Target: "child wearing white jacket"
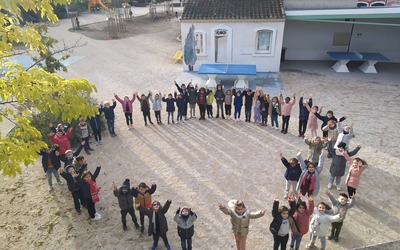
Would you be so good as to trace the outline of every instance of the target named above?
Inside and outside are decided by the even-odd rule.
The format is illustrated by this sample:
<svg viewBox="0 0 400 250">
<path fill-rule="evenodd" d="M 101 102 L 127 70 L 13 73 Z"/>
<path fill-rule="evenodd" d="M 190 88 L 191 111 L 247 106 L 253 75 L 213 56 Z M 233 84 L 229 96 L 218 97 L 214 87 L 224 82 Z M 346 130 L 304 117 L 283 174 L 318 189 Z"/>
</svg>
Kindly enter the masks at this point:
<svg viewBox="0 0 400 250">
<path fill-rule="evenodd" d="M 157 119 L 157 124 L 162 124 L 161 119 L 162 101 L 160 97 L 161 97 L 161 93 L 160 91 L 157 95 L 156 93 L 153 99 L 153 95 L 151 91 L 149 91 L 150 97 L 150 99 L 153 104 L 153 109 L 155 113 L 156 121 Z"/>
<path fill-rule="evenodd" d="M 306 247 L 308 249 L 314 248 L 317 237 L 321 240 L 321 250 L 325 250 L 326 242 L 326 235 L 328 231 L 328 226 L 330 222 L 334 222 L 339 220 L 343 215 L 345 211 L 341 208 L 339 214 L 333 215 L 326 214 L 326 211 L 331 209 L 328 205 L 321 201 L 316 208 L 315 206 L 309 228 L 311 241 Z"/>
</svg>

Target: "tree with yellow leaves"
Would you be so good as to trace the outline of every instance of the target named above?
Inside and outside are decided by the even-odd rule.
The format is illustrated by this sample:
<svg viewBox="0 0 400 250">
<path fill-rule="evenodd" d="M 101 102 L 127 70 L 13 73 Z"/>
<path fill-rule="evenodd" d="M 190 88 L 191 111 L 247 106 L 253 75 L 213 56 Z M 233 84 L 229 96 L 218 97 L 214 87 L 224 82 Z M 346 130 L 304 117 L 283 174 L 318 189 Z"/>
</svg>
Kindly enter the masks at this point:
<svg viewBox="0 0 400 250">
<path fill-rule="evenodd" d="M 33 67 L 26 69 L 21 65 L 13 62 L 13 56 L 19 53 L 15 48 L 15 44 L 23 44 L 33 54 L 40 54 L 47 49 L 40 32 L 32 26 L 21 27 L 20 24 L 22 20 L 21 9 L 38 13 L 44 18 L 54 23 L 58 20 L 54 13 L 52 5 L 66 4 L 69 0 L 0 0 L 0 61 L 2 69 L 0 76 L 0 127 L 5 119 L 11 121 L 15 126 L 14 132 L 10 135 L 0 134 L 0 171 L 3 175 L 14 176 L 22 173 L 21 164 L 27 166 L 37 160 L 37 152 L 48 146 L 42 139 L 41 133 L 30 124 L 29 117 L 33 112 L 41 112 L 45 111 L 61 117 L 63 121 L 69 122 L 79 116 L 89 117 L 97 113 L 97 108 L 90 105 L 88 101 L 90 96 L 96 89 L 95 85 L 90 83 L 85 79 L 64 79 L 55 73 L 51 73 L 41 68 Z M 24 107 L 22 113 L 17 112 L 8 105 L 14 104 Z"/>
</svg>

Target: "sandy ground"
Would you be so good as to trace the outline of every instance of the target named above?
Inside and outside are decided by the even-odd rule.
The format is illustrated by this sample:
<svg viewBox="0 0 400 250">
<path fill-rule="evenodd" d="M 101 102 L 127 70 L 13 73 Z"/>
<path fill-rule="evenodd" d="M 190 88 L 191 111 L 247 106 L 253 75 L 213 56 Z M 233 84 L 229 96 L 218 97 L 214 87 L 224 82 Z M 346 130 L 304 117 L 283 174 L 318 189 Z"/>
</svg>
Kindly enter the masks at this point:
<svg viewBox="0 0 400 250">
<path fill-rule="evenodd" d="M 211 119 L 202 122 L 192 119 L 182 124 L 145 126 L 139 110 L 139 104 L 134 102 L 134 130 L 127 131 L 120 104 L 115 108 L 117 137 L 111 138 L 106 131 L 103 145 L 96 147 L 92 155 L 87 156 L 90 170 L 94 170 L 97 162 L 103 162 L 103 168 L 97 180 L 101 189 L 101 201 L 95 206 L 103 218 L 99 221 L 90 221 L 85 209 L 79 217 L 74 210 L 72 199 L 66 186 L 55 186 L 54 191 L 49 193 L 46 179 L 39 161 L 35 165 L 24 168 L 23 174 L 14 179 L 1 176 L 0 191 L 0 249 L 150 249 L 153 239 L 135 230 L 132 223 L 128 223 L 128 232 L 122 230 L 117 199 L 113 196 L 111 185 L 114 181 L 120 186 L 125 178 L 148 182 L 154 178 L 159 186 L 152 199 L 163 202 L 172 198 L 172 206 L 167 214 L 169 226 L 168 238 L 173 249 L 180 249 L 180 242 L 173 217 L 176 209 L 185 205 L 191 207 L 198 215 L 193 243 L 194 249 L 235 249 L 228 216 L 219 211 L 217 206 L 219 202 L 226 204 L 231 199 L 242 199 L 252 211 L 262 209 L 270 211 L 274 195 L 284 196 L 284 169 L 277 154 L 281 152 L 287 157 L 293 157 L 299 149 L 306 152 L 308 146 L 297 137 L 298 109 L 297 104 L 293 109 L 289 132 L 285 135 L 255 123 L 235 123 L 231 120 Z M 281 77 L 286 93 L 314 93 L 314 104 L 334 110 L 336 116 L 349 115 L 348 121 L 354 122 L 356 137 L 350 142 L 350 149 L 359 143 L 363 145 L 358 155 L 369 163 L 369 168 L 364 172 L 358 192 L 360 196 L 354 208 L 349 211 L 343 227 L 339 243 L 328 242 L 327 249 L 351 249 L 399 240 L 400 211 L 397 198 L 399 186 L 398 164 L 400 156 L 397 147 L 400 107 L 398 84 L 376 74 L 373 79 L 363 78 L 365 74 L 350 80 L 330 74 L 317 73 L 304 70 L 286 70 L 281 72 Z M 111 100 L 113 92 L 122 95 L 151 90 L 166 93 L 174 91 L 173 79 L 177 79 L 179 83 L 193 79 L 202 85 L 205 81 L 196 75 L 182 72 L 182 65 L 174 63 L 172 57 L 181 44 L 175 39 L 179 33 L 179 24 L 175 22 L 141 20 L 140 27 L 128 27 L 133 33 L 123 39 L 105 40 L 96 40 L 76 32 L 69 32 L 70 20 L 61 20 L 59 26 L 49 29 L 52 36 L 70 43 L 81 37 L 88 45 L 74 50 L 74 56 L 86 56 L 82 60 L 69 66 L 69 72 L 64 77 L 83 77 L 96 84 L 98 91 L 94 96 L 100 100 Z M 271 249 L 273 241 L 268 228 L 272 218 L 269 212 L 262 218 L 252 221 L 247 242 L 248 249 Z M 330 160 L 326 160 L 321 176 L 322 188 L 328 184 Z M 85 24 L 105 17 L 81 16 L 81 25 Z M 321 192 L 316 201 L 328 201 L 327 196 Z M 108 31 L 100 31 L 102 24 L 95 24 L 91 29 L 99 29 L 98 33 Z M 302 249 L 307 242 L 308 233 L 303 239 Z M 163 120 L 166 124 L 166 113 L 162 112 Z M 129 22 L 133 26 L 139 23 Z"/>
</svg>

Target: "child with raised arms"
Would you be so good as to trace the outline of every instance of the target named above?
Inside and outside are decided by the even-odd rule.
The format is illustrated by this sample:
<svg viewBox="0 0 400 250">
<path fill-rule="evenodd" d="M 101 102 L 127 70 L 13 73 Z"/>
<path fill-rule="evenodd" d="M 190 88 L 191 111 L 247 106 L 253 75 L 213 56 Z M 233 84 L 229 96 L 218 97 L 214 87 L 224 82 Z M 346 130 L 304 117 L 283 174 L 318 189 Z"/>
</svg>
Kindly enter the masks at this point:
<svg viewBox="0 0 400 250">
<path fill-rule="evenodd" d="M 130 180 L 126 179 L 120 187 L 121 188 L 117 189 L 117 185 L 114 183 L 112 184 L 113 192 L 114 196 L 118 198 L 119 208 L 120 206 L 121 212 L 121 218 L 123 226 L 123 230 L 125 231 L 127 230 L 126 217 L 129 212 L 136 229 L 139 229 L 140 227 L 137 221 L 137 218 L 135 214 L 133 197 L 130 186 Z"/>
<path fill-rule="evenodd" d="M 279 206 L 279 200 L 277 195 L 274 200 L 272 212 L 273 220 L 270 225 L 270 230 L 273 235 L 274 239 L 274 244 L 273 249 L 276 250 L 280 249 L 282 250 L 286 250 L 286 246 L 289 238 L 290 231 L 294 232 L 299 233 L 298 225 L 293 217 L 295 210 L 295 204 L 294 206 L 295 200 L 293 195 L 291 198 L 291 209 L 285 206 Z"/>
<path fill-rule="evenodd" d="M 133 189 L 131 190 L 132 194 L 135 198 L 135 204 L 138 204 L 142 206 L 147 209 L 151 207 L 152 201 L 152 195 L 156 190 L 157 186 L 155 180 L 151 180 L 151 187 L 147 187 L 146 183 L 142 182 L 139 185 L 137 181 L 133 181 Z M 144 215 L 141 211 L 140 213 L 141 233 L 144 233 L 144 219 L 145 213 Z"/>
<path fill-rule="evenodd" d="M 123 99 L 121 99 L 118 95 L 114 93 L 114 97 L 121 103 L 124 114 L 126 119 L 126 123 L 128 127 L 128 130 L 132 129 L 133 127 L 132 112 L 133 114 L 133 105 L 132 105 L 135 100 L 138 94 L 134 93 L 131 100 L 127 95 L 123 97 L 125 98 Z"/>
<path fill-rule="evenodd" d="M 326 203 L 320 202 L 314 209 L 313 216 L 309 227 L 311 242 L 305 247 L 308 249 L 313 249 L 315 246 L 315 242 L 318 237 L 321 241 L 321 245 L 320 249 L 325 250 L 326 242 L 326 236 L 328 229 L 329 222 L 339 221 L 344 214 L 344 210 L 342 208 L 339 212 L 339 214 L 333 215 L 326 214 L 327 210 L 332 209 Z"/>
<path fill-rule="evenodd" d="M 174 221 L 178 224 L 177 228 L 179 237 L 180 237 L 182 250 L 192 250 L 192 238 L 194 234 L 194 222 L 196 221 L 197 217 L 196 213 L 194 213 L 190 208 L 183 206 L 185 207 L 179 208 L 181 207 L 178 208 L 174 217 Z"/>
<path fill-rule="evenodd" d="M 175 99 L 173 98 L 171 93 L 169 93 L 168 96 L 168 98 L 165 97 L 167 97 L 164 93 L 164 97 L 162 99 L 163 102 L 166 102 L 166 110 L 168 114 L 168 124 L 170 124 L 170 117 L 172 120 L 172 124 L 176 123 L 174 121 L 175 103 Z"/>
<path fill-rule="evenodd" d="M 339 239 L 339 235 L 348 209 L 352 208 L 354 205 L 355 200 L 356 196 L 352 197 L 349 201 L 349 197 L 344 193 L 340 193 L 338 198 L 336 199 L 327 189 L 325 192 L 328 196 L 331 201 L 332 207 L 332 215 L 334 215 L 338 214 L 340 210 L 343 210 L 344 212 L 340 219 L 336 221 L 331 223 L 332 229 L 331 228 L 331 233 L 328 237 L 329 240 L 334 239 L 336 243 Z"/>
<path fill-rule="evenodd" d="M 298 161 L 296 158 L 291 158 L 289 163 L 285 157 L 284 158 L 282 153 L 279 153 L 280 158 L 282 162 L 286 169 L 284 176 L 286 180 L 286 186 L 284 198 L 286 199 L 291 188 L 294 191 L 296 196 L 298 196 L 296 189 L 297 184 L 302 172 L 302 170 Z"/>
<path fill-rule="evenodd" d="M 297 157 L 298 160 L 302 169 L 302 173 L 299 180 L 297 185 L 296 190 L 302 194 L 302 196 L 306 196 L 306 195 L 315 197 L 318 195 L 320 188 L 320 178 L 319 176 L 323 168 L 324 162 L 324 152 L 323 149 L 319 158 L 318 166 L 310 161 L 305 162 L 301 155 L 301 151 L 298 152 Z"/>
<path fill-rule="evenodd" d="M 250 212 L 242 201 L 238 200 L 230 200 L 228 203 L 228 208 L 223 205 L 224 204 L 219 203 L 218 206 L 223 213 L 230 215 L 232 225 L 232 229 L 235 238 L 237 250 L 246 250 L 246 239 L 249 232 L 249 227 L 250 219 L 260 218 L 260 217 L 264 216 L 266 210 L 261 210 L 257 212 Z"/>
<path fill-rule="evenodd" d="M 161 117 L 162 103 L 161 96 L 161 92 L 158 92 L 160 93 L 154 95 L 154 99 L 153 96 L 153 95 L 151 91 L 149 91 L 150 96 L 150 100 L 151 100 L 153 104 L 153 108 L 157 122 L 158 125 L 162 124 Z"/>
<path fill-rule="evenodd" d="M 169 208 L 172 201 L 169 199 L 162 207 L 159 201 L 154 201 L 149 208 L 146 208 L 140 204 L 136 204 L 136 208 L 139 209 L 140 213 L 148 216 L 149 220 L 148 235 L 153 237 L 153 243 L 152 250 L 156 250 L 158 245 L 159 238 L 162 238 L 166 248 L 169 250 L 171 249 L 166 234 L 168 230 L 168 226 L 167 221 L 165 214 L 166 214 Z"/>
</svg>

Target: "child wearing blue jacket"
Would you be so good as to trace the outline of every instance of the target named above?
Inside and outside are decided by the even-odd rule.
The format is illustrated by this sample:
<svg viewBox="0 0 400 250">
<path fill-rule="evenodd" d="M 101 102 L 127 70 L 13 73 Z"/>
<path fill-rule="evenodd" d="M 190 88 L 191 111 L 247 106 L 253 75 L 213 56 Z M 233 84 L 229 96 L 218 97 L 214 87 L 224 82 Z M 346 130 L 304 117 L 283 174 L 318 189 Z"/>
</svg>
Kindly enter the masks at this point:
<svg viewBox="0 0 400 250">
<path fill-rule="evenodd" d="M 286 168 L 286 172 L 285 172 L 284 176 L 286 180 L 286 187 L 285 192 L 284 199 L 287 199 L 290 190 L 291 188 L 294 192 L 296 197 L 298 197 L 298 193 L 296 189 L 297 184 L 302 172 L 301 166 L 296 158 L 291 158 L 289 163 L 287 160 L 283 155 L 282 153 L 279 153 L 279 155 L 283 164 Z"/>
<path fill-rule="evenodd" d="M 234 118 L 235 122 L 236 122 L 240 121 L 241 109 L 243 105 L 243 96 L 246 94 L 245 90 L 242 94 L 240 90 L 236 91 L 235 85 L 234 87 L 233 85 L 232 90 L 233 96 L 235 97 L 234 100 Z"/>
<path fill-rule="evenodd" d="M 167 99 L 165 93 L 164 96 L 162 99 L 163 102 L 166 102 L 167 105 L 166 110 L 168 114 L 168 124 L 170 124 L 170 116 L 172 120 L 172 124 L 174 124 L 174 118 L 175 104 L 173 104 L 177 101 L 173 98 L 171 92 L 170 94 L 169 92 L 168 97 Z"/>
<path fill-rule="evenodd" d="M 108 130 L 109 130 L 111 137 L 115 137 L 116 135 L 114 129 L 114 119 L 115 117 L 114 110 L 116 106 L 116 102 L 115 99 L 112 99 L 113 104 L 111 107 L 110 102 L 106 101 L 105 102 L 100 104 L 100 109 L 99 107 L 100 112 L 103 112 L 107 121 Z"/>
<path fill-rule="evenodd" d="M 178 95 L 176 91 L 175 90 L 174 95 L 178 110 L 177 119 L 177 123 L 182 122 L 182 118 L 184 114 L 186 102 L 184 98 L 182 93 L 178 93 Z"/>
</svg>

